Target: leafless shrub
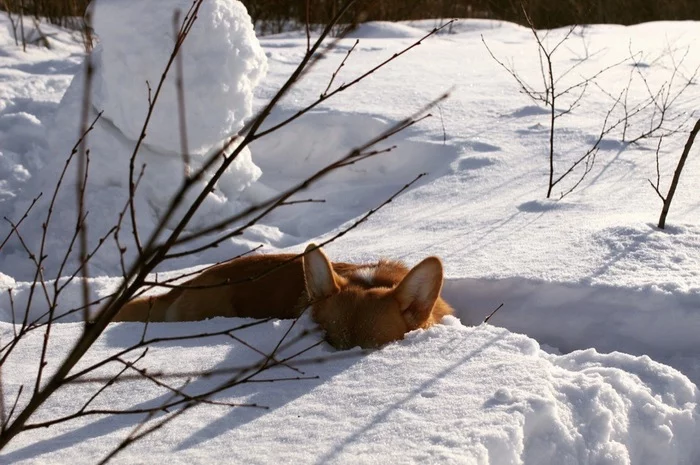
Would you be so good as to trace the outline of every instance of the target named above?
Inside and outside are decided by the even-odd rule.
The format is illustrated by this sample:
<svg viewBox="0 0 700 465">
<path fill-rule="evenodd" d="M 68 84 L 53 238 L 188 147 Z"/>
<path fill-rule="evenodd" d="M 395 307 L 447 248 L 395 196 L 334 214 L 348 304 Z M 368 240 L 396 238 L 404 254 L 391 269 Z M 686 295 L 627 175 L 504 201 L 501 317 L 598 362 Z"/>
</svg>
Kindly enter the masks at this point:
<svg viewBox="0 0 700 465">
<path fill-rule="evenodd" d="M 693 115 L 675 111 L 676 104 L 690 86 L 696 84 L 700 67 L 696 67 L 689 75 L 684 74 L 683 65 L 690 52 L 690 47 L 683 50 L 680 59 L 676 59 L 676 51 L 668 44 L 663 56 L 668 57 L 671 61 L 671 68 L 669 78 L 657 89 L 652 89 L 643 70 L 649 67 L 644 65 L 639 57 L 630 50 L 630 58 L 633 63 L 628 84 L 628 90 L 632 80 L 632 75 L 637 76 L 642 82 L 647 95 L 642 101 L 634 105 L 633 109 L 639 108 L 640 112 L 633 110 L 633 114 L 627 114 L 627 95 L 625 95 L 625 110 L 627 122 L 622 137 L 622 141 L 631 144 L 644 140 L 663 136 L 667 137 L 680 131 Z M 634 123 L 632 116 L 637 116 L 637 120 L 642 120 L 642 124 L 636 124 L 640 127 L 634 135 L 629 136 L 630 128 Z M 653 62 L 660 62 L 661 56 Z M 651 115 L 647 114 L 650 108 Z"/>
<path fill-rule="evenodd" d="M 447 97 L 442 95 L 416 112 L 314 173 L 298 184 L 271 198 L 197 232 L 185 233 L 187 225 L 210 191 L 242 150 L 257 139 L 273 136 L 278 129 L 301 117 L 322 102 L 360 82 L 449 24 L 436 28 L 414 43 L 351 81 L 334 87 L 333 80 L 345 61 L 340 63 L 325 92 L 316 100 L 275 126 L 262 131 L 261 126 L 275 106 L 319 59 L 322 45 L 330 35 L 333 28 L 353 4 L 352 0 L 345 2 L 314 42 L 310 41 L 303 59 L 280 89 L 240 133 L 196 170 L 188 172 L 153 231 L 141 238 L 137 232 L 134 202 L 145 167 L 138 167 L 136 161 L 153 109 L 157 105 L 162 85 L 173 64 L 179 74 L 177 56 L 197 16 L 197 12 L 203 0 L 196 0 L 189 11 L 181 17 L 171 55 L 160 80 L 149 95 L 149 109 L 130 159 L 128 198 L 121 211 L 117 213 L 115 223 L 91 251 L 86 245 L 87 217 L 85 210 L 85 185 L 89 176 L 89 151 L 87 138 L 102 114 L 89 121 L 91 67 L 88 62 L 82 117 L 82 135 L 68 156 L 63 172 L 59 175 L 42 224 L 41 244 L 36 252 L 23 240 L 21 228 L 23 221 L 33 213 L 37 198 L 17 222 L 9 221 L 10 230 L 0 246 L 0 252 L 11 236 L 21 243 L 36 270 L 29 288 L 26 309 L 17 315 L 12 290 L 8 290 L 15 332 L 12 339 L 0 348 L 0 368 L 10 356 L 19 355 L 19 343 L 34 331 L 43 331 L 44 338 L 32 389 L 22 385 L 11 398 L 3 389 L 0 377 L 0 450 L 22 432 L 97 414 L 123 415 L 148 414 L 121 444 L 105 456 L 104 463 L 129 445 L 163 426 L 195 405 L 214 402 L 209 398 L 214 394 L 241 384 L 255 381 L 258 374 L 280 365 L 292 367 L 306 363 L 318 363 L 316 359 L 298 359 L 321 342 L 316 342 L 282 359 L 280 352 L 298 341 L 290 336 L 295 320 L 270 353 L 259 353 L 261 361 L 222 373 L 213 371 L 201 373 L 164 373 L 147 370 L 142 366 L 150 347 L 157 342 L 200 339 L 223 335 L 247 345 L 237 334 L 242 329 L 265 322 L 238 324 L 214 333 L 202 333 L 164 338 L 148 338 L 146 322 L 139 342 L 89 365 L 84 356 L 123 305 L 147 286 L 174 287 L 173 280 L 151 281 L 149 276 L 159 264 L 212 247 L 253 225 L 281 206 L 301 202 L 290 198 L 333 171 L 393 150 L 376 146 L 428 116 L 425 112 Z M 71 164 L 80 167 L 75 188 L 78 213 L 73 234 L 57 276 L 53 283 L 44 275 L 43 264 L 48 254 L 45 245 L 57 195 L 62 188 L 65 174 Z M 155 384 L 170 393 L 170 397 L 160 405 L 135 409 L 121 407 L 105 410 L 91 407 L 96 398 L 119 382 L 128 378 Z M 91 302 L 88 290 L 89 262 L 108 240 L 114 240 L 120 252 L 120 266 L 123 277 L 114 293 Z M 35 412 L 51 398 L 57 390 L 74 383 L 97 383 L 100 387 L 74 412 L 65 416 L 33 422 Z M 83 331 L 49 377 L 44 372 L 52 326 L 61 319 L 77 313 L 83 315 Z M 83 301 L 79 307 L 58 312 L 59 302 L 67 285 L 79 279 L 83 287 Z M 227 380 L 198 395 L 186 394 L 185 388 L 193 377 L 216 375 L 228 374 Z M 318 246 L 323 246 L 358 226 L 424 175 L 420 175 L 352 224 Z M 121 239 L 126 220 L 131 222 L 131 232 L 139 253 L 135 260 L 128 265 Z M 67 269 L 68 257 L 76 243 L 81 259 L 75 270 Z M 37 318 L 30 318 L 30 308 L 36 305 L 46 306 L 47 310 Z M 114 366 L 119 368 L 113 375 L 101 378 L 99 368 Z M 197 194 L 194 200 L 185 202 L 186 196 L 191 190 Z M 209 241 L 201 246 L 193 245 L 195 240 L 204 238 Z M 175 253 L 171 250 L 176 245 L 190 248 Z M 187 152 L 187 143 L 183 133 L 182 143 L 183 153 Z M 205 182 L 205 173 L 214 172 Z M 183 130 L 186 121 L 180 119 Z M 252 275 L 249 280 L 260 279 Z"/>
<path fill-rule="evenodd" d="M 523 5 L 523 13 L 537 44 L 542 83 L 541 87 L 536 87 L 524 80 L 512 66 L 506 64 L 495 56 L 482 36 L 482 40 L 492 58 L 515 79 L 522 92 L 529 97 L 536 103 L 545 107 L 549 114 L 549 128 L 548 161 L 549 166 L 548 185 L 546 198 L 550 198 L 554 188 L 558 184 L 580 166 L 584 167 L 582 176 L 573 186 L 560 196 L 563 197 L 574 190 L 591 170 L 601 141 L 616 125 L 608 126 L 609 117 L 619 103 L 619 97 L 615 102 L 607 114 L 599 137 L 592 147 L 582 156 L 558 174 L 555 168 L 555 140 L 556 124 L 558 119 L 571 113 L 580 105 L 589 86 L 603 73 L 621 64 L 622 62 L 612 64 L 587 77 L 582 77 L 580 81 L 567 85 L 562 85 L 562 80 L 587 61 L 592 56 L 587 50 L 585 56 L 567 69 L 560 73 L 555 72 L 553 64 L 553 58 L 556 52 L 572 37 L 578 26 L 570 26 L 562 37 L 552 46 L 546 45 L 550 30 L 542 34 L 537 30 Z M 566 101 L 562 107 L 562 100 Z"/>
</svg>

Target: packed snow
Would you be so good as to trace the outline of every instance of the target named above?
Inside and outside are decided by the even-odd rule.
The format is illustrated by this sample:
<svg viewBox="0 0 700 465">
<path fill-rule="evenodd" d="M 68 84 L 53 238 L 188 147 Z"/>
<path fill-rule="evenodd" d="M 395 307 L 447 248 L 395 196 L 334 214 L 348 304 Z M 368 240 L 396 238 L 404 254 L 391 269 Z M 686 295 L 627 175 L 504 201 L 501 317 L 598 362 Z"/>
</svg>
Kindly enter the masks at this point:
<svg viewBox="0 0 700 465">
<path fill-rule="evenodd" d="M 443 294 L 458 314 L 376 351 L 335 351 L 324 343 L 303 354 L 299 360 L 327 359 L 324 363 L 278 366 L 257 379 L 305 378 L 243 384 L 218 393 L 213 399 L 268 408 L 200 405 L 116 456 L 115 463 L 208 463 L 215 462 L 553 464 L 687 464 L 700 462 L 698 394 L 700 379 L 700 204 L 694 196 L 700 177 L 699 149 L 691 151 L 664 231 L 654 227 L 662 205 L 647 179 L 656 180 L 656 139 L 624 144 L 619 129 L 605 135 L 590 173 L 572 193 L 557 201 L 578 179 L 575 171 L 547 201 L 548 116 L 490 56 L 485 46 L 535 87 L 541 83 L 537 46 L 529 29 L 497 21 L 461 20 L 355 86 L 322 103 L 304 117 L 253 144 L 208 200 L 193 229 L 285 190 L 452 88 L 450 96 L 425 120 L 383 143 L 397 149 L 338 171 L 298 195 L 297 199 L 324 199 L 326 203 L 300 203 L 279 209 L 245 234 L 195 256 L 171 264 L 158 277 L 228 258 L 263 243 L 263 253 L 298 251 L 345 228 L 420 173 L 429 173 L 417 185 L 325 250 L 333 260 L 360 262 L 386 257 L 412 264 L 429 255 L 440 256 L 447 271 Z M 1 17 L 0 38 L 0 203 L 4 216 L 16 220 L 40 190 L 47 198 L 79 133 L 85 71 L 84 54 L 78 33 L 42 25 L 53 48 L 15 46 L 8 18 Z M 593 145 L 614 99 L 630 81 L 629 106 L 670 85 L 674 93 L 693 80 L 671 107 L 669 128 L 689 117 L 700 97 L 693 75 L 700 62 L 700 30 L 696 22 L 665 22 L 632 26 L 594 25 L 576 30 L 554 56 L 555 70 L 575 69 L 560 81 L 564 88 L 634 55 L 596 77 L 575 110 L 557 120 L 555 166 L 559 174 Z M 90 134 L 89 233 L 93 246 L 115 221 L 128 190 L 128 163 L 147 108 L 146 80 L 157 83 L 173 42 L 172 13 L 131 0 L 97 1 L 92 16 L 100 42 L 90 56 L 95 69 L 92 105 L 105 116 Z M 189 147 L 195 163 L 230 137 L 276 92 L 307 50 L 304 31 L 255 38 L 249 18 L 238 2 L 218 0 L 205 3 L 183 54 Z M 268 128 L 316 99 L 357 38 L 359 42 L 336 78 L 336 85 L 347 82 L 421 38 L 437 21 L 364 24 L 326 54 L 269 116 Z M 144 416 L 94 415 L 19 434 L 0 454 L 0 463 L 95 463 L 117 445 Z M 235 332 L 254 349 L 228 337 L 156 344 L 137 366 L 163 372 L 221 370 L 253 364 L 274 347 L 293 322 L 274 320 Z M 175 84 L 170 80 L 139 155 L 147 165 L 136 206 L 139 227 L 148 232 L 183 175 Z M 31 291 L 32 263 L 15 239 L 0 251 L 0 343 L 8 342 Z M 3 394 L 13 400 L 21 386 L 33 386 L 44 331 L 35 331 L 24 339 L 2 367 Z M 170 397 L 169 391 L 143 380 L 118 383 L 97 396 L 90 408 L 135 408 L 160 405 Z M 55 277 L 76 222 L 72 187 L 59 197 L 47 248 L 46 277 Z M 74 413 L 101 385 L 87 382 L 62 389 L 30 420 L 30 424 Z M 92 364 L 140 340 L 144 328 L 139 323 L 112 324 L 80 364 Z M 118 251 L 112 243 L 96 257 L 90 291 L 101 297 L 117 287 L 120 271 Z M 252 321 L 217 318 L 205 322 L 149 324 L 150 338 L 219 331 Z M 75 316 L 52 326 L 47 370 L 54 369 L 82 329 Z M 688 133 L 665 136 L 659 152 L 660 190 L 665 192 Z M 281 359 L 323 340 L 306 315 L 293 327 Z M 45 202 L 19 228 L 29 247 L 38 247 Z M 184 389 L 192 396 L 229 379 L 221 374 L 192 380 Z M 653 112 L 651 107 L 630 122 L 629 138 L 646 130 Z M 80 305 L 80 285 L 66 287 L 61 310 Z M 555 44 L 568 30 L 551 30 L 546 43 Z M 94 374 L 107 377 L 122 368 L 114 364 Z M 38 318 L 45 310 L 36 299 L 29 316 Z M 486 325 L 480 322 L 503 302 L 503 306 Z"/>
</svg>

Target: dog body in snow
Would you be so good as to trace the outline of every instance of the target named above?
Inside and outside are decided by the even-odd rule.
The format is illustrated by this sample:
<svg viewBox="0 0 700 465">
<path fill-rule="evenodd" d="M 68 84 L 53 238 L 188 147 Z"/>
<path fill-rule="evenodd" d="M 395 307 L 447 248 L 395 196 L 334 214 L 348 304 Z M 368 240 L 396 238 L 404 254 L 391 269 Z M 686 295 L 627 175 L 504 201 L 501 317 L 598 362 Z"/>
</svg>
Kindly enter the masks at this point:
<svg viewBox="0 0 700 465">
<path fill-rule="evenodd" d="M 328 342 L 338 349 L 346 349 L 356 346 L 371 348 L 402 339 L 407 332 L 420 328 L 426 328 L 440 321 L 443 316 L 452 314 L 453 310 L 440 296 L 443 279 L 442 265 L 438 257 L 427 257 L 410 270 L 399 262 L 382 260 L 377 263 L 365 264 L 331 263 L 321 249 L 311 244 L 303 257 L 293 260 L 294 254 L 257 255 L 238 258 L 212 267 L 190 280 L 162 295 L 135 298 L 120 309 L 114 321 L 147 321 L 156 322 L 193 321 L 216 317 L 278 318 L 285 319 L 298 317 L 310 305 L 313 320 L 325 331 Z"/>
</svg>

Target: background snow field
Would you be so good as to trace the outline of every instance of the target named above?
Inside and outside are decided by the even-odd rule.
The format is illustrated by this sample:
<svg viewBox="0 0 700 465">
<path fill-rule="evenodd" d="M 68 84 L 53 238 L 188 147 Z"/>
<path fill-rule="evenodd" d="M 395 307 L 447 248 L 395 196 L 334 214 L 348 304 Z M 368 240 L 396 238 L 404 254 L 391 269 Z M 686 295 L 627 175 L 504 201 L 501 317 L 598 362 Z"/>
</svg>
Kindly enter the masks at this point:
<svg viewBox="0 0 700 465">
<path fill-rule="evenodd" d="M 283 191 L 451 89 L 450 98 L 432 111 L 433 116 L 386 141 L 380 148 L 396 145 L 395 150 L 336 172 L 295 197 L 327 201 L 286 206 L 247 231 L 215 248 L 173 263 L 157 276 L 226 259 L 263 243 L 263 253 L 298 251 L 341 230 L 423 171 L 428 173 L 418 184 L 326 250 L 332 260 L 360 262 L 386 257 L 412 264 L 431 254 L 442 258 L 446 274 L 443 294 L 458 314 L 374 352 L 336 352 L 323 343 L 300 358 L 329 357 L 325 363 L 299 364 L 302 374 L 283 365 L 260 375 L 257 382 L 224 390 L 214 400 L 266 406 L 262 408 L 201 405 L 116 456 L 116 463 L 275 463 L 650 464 L 699 463 L 700 303 L 700 151 L 691 151 L 664 231 L 655 227 L 662 205 L 647 179 L 656 180 L 656 139 L 624 144 L 619 129 L 605 135 L 589 176 L 565 199 L 546 200 L 548 165 L 548 116 L 491 57 L 484 45 L 535 87 L 541 83 L 537 46 L 529 29 L 498 21 L 460 20 L 445 34 L 433 37 L 346 92 L 342 92 L 280 131 L 253 144 L 223 179 L 192 224 L 193 230 Z M 52 49 L 15 47 L 7 17 L 0 19 L 0 211 L 15 221 L 40 190 L 47 198 L 78 134 L 84 67 L 79 34 L 45 25 Z M 560 174 L 594 144 L 614 99 L 628 85 L 630 106 L 669 86 L 676 93 L 700 66 L 700 28 L 696 22 L 659 22 L 633 26 L 595 25 L 576 30 L 554 56 L 554 70 L 577 67 L 557 84 L 565 88 L 633 55 L 638 65 L 628 60 L 600 74 L 571 113 L 557 119 L 555 168 Z M 194 164 L 236 130 L 278 90 L 307 50 L 303 31 L 258 38 L 238 2 L 208 1 L 185 48 L 184 68 Z M 157 17 L 139 1 L 97 1 L 94 25 L 101 40 L 92 55 L 96 69 L 93 108 L 106 113 L 89 138 L 91 161 L 88 195 L 92 246 L 116 220 L 127 194 L 129 158 L 145 115 L 146 79 L 157 81 L 173 36 L 143 36 L 141 24 L 159 24 L 170 32 L 170 16 Z M 356 39 L 360 41 L 335 80 L 346 83 L 417 40 L 437 23 L 430 21 L 364 24 L 327 54 L 282 101 L 265 125 L 271 127 L 317 98 Z M 95 415 L 19 434 L 0 454 L 0 463 L 95 463 L 117 445 L 144 416 Z M 175 91 L 169 88 L 140 155 L 148 165 L 136 207 L 143 232 L 152 228 L 182 176 Z M 248 366 L 262 360 L 259 353 L 229 337 L 155 345 L 137 366 L 168 373 Z M 12 288 L 15 309 L 25 309 L 34 267 L 19 244 L 12 240 L 0 253 L 0 344 L 13 337 L 13 317 L 7 290 Z M 2 366 L 3 391 L 8 400 L 33 382 L 44 332 L 34 331 Z M 100 393 L 91 408 L 129 409 L 162 404 L 170 392 L 145 381 L 125 381 Z M 45 276 L 54 279 L 75 225 L 73 190 L 68 188 L 59 201 L 50 230 Z M 101 385 L 83 382 L 60 390 L 30 421 L 37 422 L 74 413 Z M 142 324 L 112 324 L 85 357 L 87 366 L 139 341 Z M 97 298 L 116 288 L 120 274 L 118 250 L 110 244 L 95 258 L 90 289 Z M 218 331 L 250 321 L 218 318 L 203 322 L 149 324 L 150 338 Z M 292 322 L 274 320 L 235 333 L 263 353 L 272 350 Z M 68 317 L 52 327 L 47 370 L 51 373 L 80 332 L 81 325 Z M 681 132 L 664 138 L 659 154 L 662 193 L 666 191 L 688 133 Z M 700 105 L 700 89 L 694 79 L 669 110 L 669 128 L 689 117 Z M 301 339 L 284 353 L 290 355 L 323 339 L 306 316 L 291 331 Z M 32 248 L 40 241 L 42 215 L 33 215 L 21 226 L 22 235 Z M 228 380 L 225 374 L 189 382 L 184 391 L 195 395 Z M 68 285 L 58 312 L 81 305 L 80 286 Z M 653 107 L 631 120 L 630 137 L 647 130 Z M 554 189 L 556 199 L 578 180 L 576 172 Z M 546 39 L 554 45 L 567 31 L 554 30 Z M 486 326 L 479 323 L 502 302 L 503 306 Z M 115 374 L 121 367 L 108 365 L 98 375 Z M 36 299 L 31 318 L 45 312 Z M 573 102 L 563 97 L 561 110 Z M 3 222 L 0 238 L 10 230 Z"/>
</svg>

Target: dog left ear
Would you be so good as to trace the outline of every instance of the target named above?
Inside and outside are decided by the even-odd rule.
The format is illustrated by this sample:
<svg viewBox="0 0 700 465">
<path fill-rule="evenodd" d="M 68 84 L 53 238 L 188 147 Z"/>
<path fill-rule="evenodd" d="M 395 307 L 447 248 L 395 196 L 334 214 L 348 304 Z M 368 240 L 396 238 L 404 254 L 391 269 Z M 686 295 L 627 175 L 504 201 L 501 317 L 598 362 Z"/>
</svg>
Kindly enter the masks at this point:
<svg viewBox="0 0 700 465">
<path fill-rule="evenodd" d="M 330 296 L 339 291 L 335 273 L 329 260 L 320 248 L 316 248 L 315 244 L 312 243 L 307 246 L 303 260 L 303 267 L 307 293 L 312 300 Z"/>
<path fill-rule="evenodd" d="M 415 266 L 403 279 L 393 292 L 395 299 L 399 302 L 403 317 L 410 330 L 421 327 L 429 318 L 436 301 L 440 295 L 443 279 L 443 271 L 441 261 L 436 257 L 428 257 Z"/>
</svg>

